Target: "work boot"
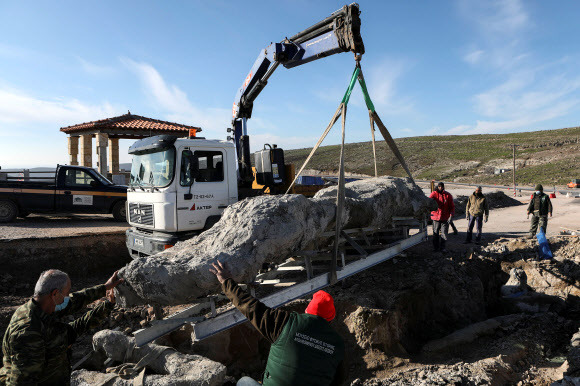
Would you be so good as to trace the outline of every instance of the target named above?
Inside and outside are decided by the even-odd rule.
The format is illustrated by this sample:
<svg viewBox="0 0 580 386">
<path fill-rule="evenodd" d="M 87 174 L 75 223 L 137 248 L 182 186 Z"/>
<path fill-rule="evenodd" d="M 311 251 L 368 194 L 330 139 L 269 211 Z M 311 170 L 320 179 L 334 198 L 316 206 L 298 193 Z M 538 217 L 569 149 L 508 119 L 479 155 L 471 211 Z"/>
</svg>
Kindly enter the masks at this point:
<svg viewBox="0 0 580 386">
<path fill-rule="evenodd" d="M 456 230 L 454 230 L 453 233 L 454 236 L 457 236 L 458 235 L 458 231 Z"/>
</svg>

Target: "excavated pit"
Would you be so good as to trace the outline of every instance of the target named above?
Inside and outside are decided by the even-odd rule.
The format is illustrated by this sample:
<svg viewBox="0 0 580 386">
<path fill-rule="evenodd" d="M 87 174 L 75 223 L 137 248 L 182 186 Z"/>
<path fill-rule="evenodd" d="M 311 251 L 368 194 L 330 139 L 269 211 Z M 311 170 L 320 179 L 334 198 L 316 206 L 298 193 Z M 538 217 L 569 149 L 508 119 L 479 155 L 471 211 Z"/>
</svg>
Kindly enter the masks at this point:
<svg viewBox="0 0 580 386">
<path fill-rule="evenodd" d="M 337 315 L 333 325 L 345 341 L 348 354 L 348 384 L 359 385 L 459 384 L 464 385 L 488 384 L 495 385 L 515 384 L 546 385 L 560 379 L 576 379 L 580 371 L 579 350 L 580 334 L 573 335 L 579 328 L 575 288 L 580 277 L 576 268 L 580 258 L 580 241 L 573 239 L 551 243 L 556 260 L 552 263 L 536 261 L 536 243 L 522 239 L 497 240 L 477 250 L 467 249 L 444 256 L 432 253 L 428 243 L 413 247 L 404 254 L 327 289 L 335 299 Z M 260 379 L 270 346 L 247 322 L 201 342 L 193 342 L 191 327 L 187 326 L 157 340 L 157 344 L 173 347 L 184 354 L 201 356 L 227 366 L 227 374 L 237 379 L 244 374 Z M 142 321 L 144 308 L 134 307 L 115 312 L 114 319 L 124 311 L 121 327 L 131 320 Z M 308 301 L 304 299 L 290 303 L 286 308 L 303 313 Z M 523 275 L 509 276 L 514 269 L 522 269 L 526 275 L 526 284 L 522 282 Z M 556 271 L 560 279 L 545 280 Z M 525 290 L 525 296 L 511 296 Z"/>
</svg>

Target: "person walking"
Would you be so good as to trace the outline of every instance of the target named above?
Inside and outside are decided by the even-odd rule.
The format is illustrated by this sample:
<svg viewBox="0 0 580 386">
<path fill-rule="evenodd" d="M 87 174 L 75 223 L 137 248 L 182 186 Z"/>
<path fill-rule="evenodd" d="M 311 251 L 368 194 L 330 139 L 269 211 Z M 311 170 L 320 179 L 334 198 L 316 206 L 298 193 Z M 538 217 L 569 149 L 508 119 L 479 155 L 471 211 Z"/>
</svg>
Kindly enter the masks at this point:
<svg viewBox="0 0 580 386">
<path fill-rule="evenodd" d="M 445 246 L 449 228 L 449 224 L 448 220 L 452 217 L 455 212 L 455 207 L 452 195 L 445 190 L 445 186 L 443 182 L 438 182 L 437 189 L 430 194 L 429 198 L 433 199 L 438 204 L 438 209 L 431 212 L 431 218 L 433 222 L 433 246 L 435 251 L 447 252 Z"/>
<path fill-rule="evenodd" d="M 536 234 L 538 227 L 545 233 L 547 232 L 548 216 L 552 217 L 553 208 L 549 196 L 543 192 L 543 187 L 541 184 L 537 184 L 532 198 L 528 206 L 527 211 L 528 219 L 530 214 L 532 214 L 530 229 L 528 237 L 531 240 Z"/>
<path fill-rule="evenodd" d="M 70 347 L 80 334 L 98 326 L 109 314 L 114 307 L 115 299 L 113 288 L 124 280 L 117 278 L 117 272 L 104 284 L 70 294 L 71 280 L 67 274 L 59 270 L 52 269 L 42 273 L 35 286 L 33 297 L 15 311 L 5 332 L 2 345 L 3 359 L 3 366 L 0 370 L 0 385 L 70 385 Z M 106 296 L 107 300 L 99 304 L 80 318 L 69 323 L 63 322 L 61 318 L 80 311 L 89 304 Z"/>
<path fill-rule="evenodd" d="M 336 314 L 332 297 L 324 291 L 316 292 L 304 313 L 291 312 L 281 309 L 272 309 L 241 289 L 233 279 L 225 264 L 218 261 L 209 270 L 215 274 L 225 294 L 235 306 L 271 344 L 270 350 L 263 378 L 263 386 L 274 385 L 278 386 L 303 385 L 341 385 L 345 379 L 345 368 L 343 360 L 345 355 L 345 346 L 342 339 L 330 324 Z M 238 381 L 237 386 L 253 386 L 261 384 L 249 377 L 243 377 Z"/>
<path fill-rule="evenodd" d="M 475 240 L 476 245 L 480 243 L 482 232 L 482 223 L 488 221 L 489 213 L 489 209 L 487 200 L 485 196 L 482 192 L 482 187 L 478 186 L 472 195 L 469 197 L 466 208 L 466 217 L 468 221 L 468 227 L 466 239 L 464 243 L 466 244 L 471 243 L 472 239 L 474 225 L 477 224 L 477 232 Z"/>
</svg>

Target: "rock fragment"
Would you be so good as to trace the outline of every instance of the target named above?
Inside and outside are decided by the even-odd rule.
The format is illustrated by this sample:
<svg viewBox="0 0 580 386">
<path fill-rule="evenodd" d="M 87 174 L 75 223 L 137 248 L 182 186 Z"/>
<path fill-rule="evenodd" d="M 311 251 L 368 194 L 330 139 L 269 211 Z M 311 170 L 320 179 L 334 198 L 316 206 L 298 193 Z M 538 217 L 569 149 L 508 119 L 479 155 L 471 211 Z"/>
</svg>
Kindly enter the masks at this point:
<svg viewBox="0 0 580 386">
<path fill-rule="evenodd" d="M 198 355 L 182 354 L 168 347 L 151 344 L 136 348 L 134 338 L 129 337 L 119 331 L 103 330 L 94 335 L 93 344 L 95 351 L 103 353 L 109 358 L 117 362 L 137 363 L 142 360 L 147 363 L 147 368 L 156 373 L 144 376 L 144 385 L 202 385 L 212 386 L 222 385 L 226 376 L 226 366 Z M 71 373 L 71 385 L 75 386 L 97 384 L 103 384 L 121 386 L 134 384 L 130 381 L 125 380 L 110 374 L 82 370 Z"/>
</svg>

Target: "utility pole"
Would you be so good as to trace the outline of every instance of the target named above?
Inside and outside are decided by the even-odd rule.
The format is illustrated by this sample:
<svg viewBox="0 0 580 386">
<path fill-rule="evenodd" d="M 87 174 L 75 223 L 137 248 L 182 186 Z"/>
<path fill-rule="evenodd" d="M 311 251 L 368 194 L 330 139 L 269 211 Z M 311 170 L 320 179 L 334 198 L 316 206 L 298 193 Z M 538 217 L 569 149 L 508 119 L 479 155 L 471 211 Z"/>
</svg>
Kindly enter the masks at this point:
<svg viewBox="0 0 580 386">
<path fill-rule="evenodd" d="M 513 152 L 513 180 L 514 194 L 514 198 L 516 195 L 516 146 L 517 146 L 516 144 L 512 144 Z"/>
</svg>

